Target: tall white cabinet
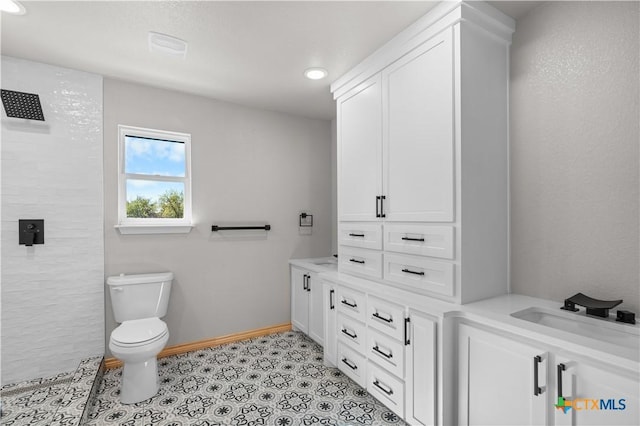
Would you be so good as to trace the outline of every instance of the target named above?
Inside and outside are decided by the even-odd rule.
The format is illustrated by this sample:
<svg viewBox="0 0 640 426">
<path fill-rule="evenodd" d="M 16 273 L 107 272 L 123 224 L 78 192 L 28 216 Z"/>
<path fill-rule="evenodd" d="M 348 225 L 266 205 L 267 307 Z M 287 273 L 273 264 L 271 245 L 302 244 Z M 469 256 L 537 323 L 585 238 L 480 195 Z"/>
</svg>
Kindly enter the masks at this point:
<svg viewBox="0 0 640 426">
<path fill-rule="evenodd" d="M 508 197 L 508 52 L 514 21 L 483 2 L 443 2 L 334 83 L 331 88 L 337 103 L 339 270 L 455 303 L 464 303 L 506 293 L 508 285 L 507 217 Z"/>
</svg>

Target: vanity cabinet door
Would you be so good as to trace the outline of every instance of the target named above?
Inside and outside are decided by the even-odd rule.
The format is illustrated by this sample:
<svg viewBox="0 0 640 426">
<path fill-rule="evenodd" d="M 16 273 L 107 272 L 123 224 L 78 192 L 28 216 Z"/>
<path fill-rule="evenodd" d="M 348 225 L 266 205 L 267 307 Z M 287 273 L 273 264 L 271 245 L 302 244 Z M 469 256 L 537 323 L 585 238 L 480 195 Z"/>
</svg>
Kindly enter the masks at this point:
<svg viewBox="0 0 640 426">
<path fill-rule="evenodd" d="M 434 222 L 450 222 L 454 220 L 454 114 L 453 29 L 447 29 L 389 66 L 382 72 L 383 86 L 383 104 L 386 109 L 383 119 L 385 132 L 383 158 L 384 196 L 384 211 L 387 221 Z"/>
<path fill-rule="evenodd" d="M 406 398 L 405 420 L 410 424 L 424 426 L 437 424 L 436 412 L 437 402 L 437 390 L 436 357 L 437 351 L 436 322 L 423 314 L 410 310 L 408 318 L 410 322 L 406 328 L 405 344 L 406 386 L 405 392 Z"/>
<path fill-rule="evenodd" d="M 309 332 L 309 293 L 307 290 L 307 277 L 310 275 L 308 271 L 294 267 L 291 267 L 291 320 L 293 329 L 308 334 Z"/>
<path fill-rule="evenodd" d="M 504 336 L 462 323 L 458 327 L 458 425 L 547 425 L 547 414 L 552 405 L 551 394 L 546 381 L 549 355 L 542 349 L 519 342 L 510 336 Z M 539 391 L 535 392 L 534 387 L 536 380 L 536 372 Z M 534 361 L 538 355 L 541 361 Z"/>
<path fill-rule="evenodd" d="M 316 277 L 317 275 L 309 273 L 309 277 L 307 280 L 307 285 L 309 301 L 309 307 L 308 320 L 309 324 L 308 335 L 320 345 L 324 345 L 324 317 L 323 300 L 322 281 Z"/>
<path fill-rule="evenodd" d="M 323 284 L 323 304 L 324 316 L 323 320 L 324 328 L 324 343 L 323 347 L 324 351 L 324 361 L 325 365 L 336 367 L 337 363 L 337 349 L 336 318 L 337 314 L 336 303 L 337 294 L 336 290 L 337 286 L 331 282 L 325 281 Z"/>
<path fill-rule="evenodd" d="M 570 409 L 562 409 L 554 408 L 554 424 L 578 426 L 587 425 L 640 425 L 640 390 L 638 384 L 638 373 L 621 371 L 617 366 L 602 363 L 598 364 L 584 361 L 577 361 L 573 358 L 557 356 L 554 363 L 552 374 L 555 380 L 554 387 L 551 391 L 554 405 L 571 405 Z M 558 401 L 559 392 L 567 402 Z M 563 386 L 558 386 L 560 374 Z"/>
<path fill-rule="evenodd" d="M 338 216 L 340 221 L 372 221 L 379 220 L 376 215 L 377 205 L 377 197 L 382 196 L 382 125 L 381 121 L 382 111 L 380 74 L 378 74 L 350 91 L 339 99 L 337 104 L 338 142 L 338 179 L 339 185 L 338 189 L 339 207 Z"/>
</svg>

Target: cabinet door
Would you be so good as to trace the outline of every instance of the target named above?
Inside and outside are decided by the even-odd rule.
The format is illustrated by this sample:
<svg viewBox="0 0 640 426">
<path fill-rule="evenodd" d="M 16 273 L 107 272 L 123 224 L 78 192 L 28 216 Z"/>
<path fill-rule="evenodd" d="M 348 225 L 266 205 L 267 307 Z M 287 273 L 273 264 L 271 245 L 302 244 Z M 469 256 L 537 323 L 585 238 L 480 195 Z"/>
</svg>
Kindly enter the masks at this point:
<svg viewBox="0 0 640 426">
<path fill-rule="evenodd" d="M 403 343 L 407 344 L 405 350 L 406 358 L 405 362 L 406 368 L 406 405 L 405 418 L 408 423 L 414 425 L 434 425 L 438 422 L 436 418 L 437 396 L 436 355 L 437 351 L 436 322 L 421 314 L 411 311 L 409 312 L 410 328 L 408 339 Z"/>
<path fill-rule="evenodd" d="M 336 306 L 336 287 L 333 283 L 325 282 L 323 284 L 323 299 L 324 321 L 324 364 L 330 366 L 336 366 L 337 353 L 336 316 L 337 311 Z"/>
<path fill-rule="evenodd" d="M 294 329 L 308 334 L 309 299 L 306 282 L 306 277 L 310 274 L 305 270 L 291 267 L 291 318 L 292 326 Z"/>
<path fill-rule="evenodd" d="M 640 387 L 638 379 L 638 373 L 626 373 L 613 366 L 605 364 L 600 365 L 560 357 L 556 357 L 553 374 L 556 381 L 551 393 L 554 395 L 554 420 L 556 425 L 640 425 Z M 562 378 L 562 391 L 559 386 L 558 376 L 561 372 Z M 560 392 L 566 402 L 561 403 L 557 400 Z M 557 372 L 560 364 L 564 365 L 564 370 Z M 572 405 L 569 409 L 557 408 L 561 406 Z"/>
<path fill-rule="evenodd" d="M 466 324 L 460 324 L 458 328 L 458 425 L 541 425 L 547 423 L 547 413 L 552 403 L 549 390 L 546 385 L 548 354 L 540 349 L 494 333 L 476 328 Z M 535 374 L 536 370 L 540 391 L 534 396 Z M 540 356 L 540 362 L 536 363 L 535 356 Z"/>
<path fill-rule="evenodd" d="M 338 147 L 338 210 L 339 220 L 364 221 L 377 220 L 376 215 L 377 204 L 376 197 L 382 195 L 382 116 L 380 75 L 378 75 L 358 86 L 340 98 L 337 107 Z"/>
<path fill-rule="evenodd" d="M 406 55 L 383 71 L 383 114 L 385 131 L 383 156 L 384 196 L 384 212 L 388 221 L 428 221 L 449 222 L 454 220 L 454 102 L 453 37 L 452 30 L 446 30 Z"/>
<path fill-rule="evenodd" d="M 309 324 L 308 335 L 319 344 L 323 346 L 324 340 L 324 334 L 323 330 L 324 324 L 324 319 L 322 283 L 315 274 L 309 274 L 309 277 L 307 281 L 309 300 Z"/>
</svg>

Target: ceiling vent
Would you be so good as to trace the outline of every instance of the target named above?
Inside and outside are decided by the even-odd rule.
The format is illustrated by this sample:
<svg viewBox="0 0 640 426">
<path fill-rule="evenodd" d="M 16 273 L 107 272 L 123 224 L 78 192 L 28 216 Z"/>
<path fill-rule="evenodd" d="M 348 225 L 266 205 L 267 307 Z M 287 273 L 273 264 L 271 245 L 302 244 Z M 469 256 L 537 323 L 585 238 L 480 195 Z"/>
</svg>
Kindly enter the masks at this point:
<svg viewBox="0 0 640 426">
<path fill-rule="evenodd" d="M 174 57 L 184 59 L 186 58 L 188 42 L 169 35 L 150 31 L 148 34 L 148 43 L 150 52 L 160 53 Z"/>
</svg>

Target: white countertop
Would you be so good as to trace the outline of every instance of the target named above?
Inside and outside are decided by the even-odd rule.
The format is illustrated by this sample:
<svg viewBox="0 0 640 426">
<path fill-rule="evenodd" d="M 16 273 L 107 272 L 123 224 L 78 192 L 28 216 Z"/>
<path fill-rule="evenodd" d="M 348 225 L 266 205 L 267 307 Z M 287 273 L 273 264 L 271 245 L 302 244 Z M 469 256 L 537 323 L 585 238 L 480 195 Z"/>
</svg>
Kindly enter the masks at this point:
<svg viewBox="0 0 640 426">
<path fill-rule="evenodd" d="M 561 310 L 562 301 L 555 301 L 514 294 L 510 294 L 463 305 L 450 303 L 347 274 L 338 272 L 335 258 L 316 258 L 312 259 L 291 259 L 290 264 L 318 273 L 321 279 L 348 286 L 361 291 L 373 291 L 396 303 L 403 304 L 430 314 L 444 321 L 471 322 L 489 327 L 498 331 L 522 337 L 524 339 L 537 341 L 557 353 L 569 352 L 597 360 L 609 362 L 623 368 L 640 380 L 640 324 L 633 325 L 614 322 L 614 318 L 606 319 L 587 317 L 584 308 L 575 313 Z M 575 318 L 578 322 L 587 323 L 610 330 L 614 333 L 619 330 L 629 332 L 629 339 L 624 341 L 624 345 L 618 345 L 580 334 L 515 317 L 511 315 L 532 307 L 570 321 Z"/>
</svg>

